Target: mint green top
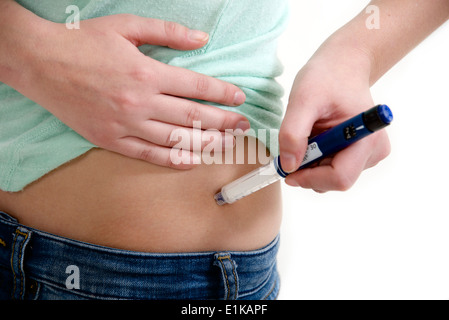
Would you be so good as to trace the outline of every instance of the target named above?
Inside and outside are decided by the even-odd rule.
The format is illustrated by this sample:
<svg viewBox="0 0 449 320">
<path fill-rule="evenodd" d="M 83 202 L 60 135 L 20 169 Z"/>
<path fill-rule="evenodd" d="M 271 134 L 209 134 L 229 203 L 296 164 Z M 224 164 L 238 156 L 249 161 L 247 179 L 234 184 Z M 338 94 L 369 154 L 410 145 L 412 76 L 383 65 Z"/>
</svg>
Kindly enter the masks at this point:
<svg viewBox="0 0 449 320">
<path fill-rule="evenodd" d="M 108 0 L 84 0 L 80 1 L 64 0 L 19 0 L 18 3 L 43 18 L 63 24 L 72 13 L 66 13 L 66 7 L 74 4 L 78 6 L 81 20 L 121 13 L 126 13 L 178 22 L 190 28 L 204 31 L 210 33 L 210 41 L 205 47 L 194 51 L 179 51 L 164 47 L 145 45 L 140 48 L 141 52 L 164 63 L 190 69 L 237 85 L 245 92 L 247 99 L 244 105 L 234 108 L 218 105 L 214 106 L 240 113 L 247 117 L 252 127 L 250 134 L 257 136 L 259 129 L 279 129 L 283 112 L 281 100 L 284 91 L 275 79 L 282 71 L 282 66 L 277 57 L 277 39 L 287 23 L 288 9 L 288 0 L 139 0 L 128 1 Z M 42 107 L 22 95 L 7 85 L 0 83 L 0 190 L 16 192 L 63 164 L 85 153 L 92 148 L 96 147 L 57 119 Z M 271 142 L 269 134 L 259 138 L 266 143 L 273 155 L 278 155 L 277 135 Z"/>
</svg>

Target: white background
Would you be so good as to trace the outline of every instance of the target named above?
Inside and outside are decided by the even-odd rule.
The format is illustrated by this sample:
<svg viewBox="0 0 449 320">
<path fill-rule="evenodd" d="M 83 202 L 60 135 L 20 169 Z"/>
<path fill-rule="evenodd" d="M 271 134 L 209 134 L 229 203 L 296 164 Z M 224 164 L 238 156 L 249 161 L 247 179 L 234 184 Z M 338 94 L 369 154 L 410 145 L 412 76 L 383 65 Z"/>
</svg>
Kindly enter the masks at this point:
<svg viewBox="0 0 449 320">
<path fill-rule="evenodd" d="M 281 292 L 278 299 L 449 299 L 449 190 L 447 183 L 449 176 L 449 124 L 449 22 L 434 33 L 384 76 L 371 90 L 376 104 L 385 103 L 393 110 L 395 120 L 388 130 L 392 145 L 392 154 L 377 166 L 364 172 L 354 187 L 348 191 L 317 194 L 312 191 L 284 186 L 284 219 L 281 232 L 281 246 L 278 263 L 281 276 Z M 285 73 L 279 80 L 285 88 L 285 103 L 296 74 L 323 41 L 332 33 L 362 10 L 369 1 L 351 0 L 338 1 L 330 0 L 291 0 L 291 16 L 289 28 L 282 37 L 279 55 L 285 66 Z"/>
</svg>

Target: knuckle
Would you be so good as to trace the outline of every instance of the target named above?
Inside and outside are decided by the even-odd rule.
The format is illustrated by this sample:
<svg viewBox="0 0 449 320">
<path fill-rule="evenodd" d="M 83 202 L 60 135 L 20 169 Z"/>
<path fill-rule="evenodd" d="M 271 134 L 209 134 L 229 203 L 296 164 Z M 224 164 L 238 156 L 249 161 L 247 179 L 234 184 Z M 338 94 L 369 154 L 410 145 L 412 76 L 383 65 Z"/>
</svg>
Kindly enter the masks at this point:
<svg viewBox="0 0 449 320">
<path fill-rule="evenodd" d="M 373 164 L 373 165 L 377 165 L 380 162 L 385 159 L 390 155 L 391 151 L 391 147 L 389 146 L 384 146 L 386 147 L 382 147 L 377 156 Z"/>
<path fill-rule="evenodd" d="M 387 140 L 387 141 L 383 143 L 383 146 L 380 153 L 380 159 L 382 160 L 388 157 L 391 153 L 391 145 L 389 140 Z"/>
<path fill-rule="evenodd" d="M 176 23 L 171 21 L 164 21 L 164 31 L 167 37 L 173 37 L 178 31 L 180 26 Z"/>
<path fill-rule="evenodd" d="M 143 160 L 147 162 L 153 163 L 156 157 L 156 154 L 152 148 L 146 148 L 142 150 L 140 150 L 138 155 L 137 158 Z"/>
<path fill-rule="evenodd" d="M 389 146 L 384 146 L 374 158 L 370 158 L 367 162 L 367 168 L 370 168 L 375 166 L 385 159 L 390 155 L 391 151 L 391 147 Z"/>
<path fill-rule="evenodd" d="M 197 95 L 201 96 L 208 92 L 210 85 L 209 87 L 209 82 L 205 77 L 201 77 L 201 76 L 195 79 L 195 81 L 194 86 L 196 90 Z"/>
<path fill-rule="evenodd" d="M 234 115 L 225 115 L 220 118 L 217 118 L 217 127 L 213 129 L 234 129 L 235 125 L 236 121 L 237 122 L 233 116 Z"/>
<path fill-rule="evenodd" d="M 195 124 L 193 123 L 201 120 L 201 112 L 200 108 L 196 105 L 193 104 L 189 106 L 186 112 L 186 123 L 188 126 L 192 126 Z"/>
<path fill-rule="evenodd" d="M 215 120 L 216 122 L 216 127 L 213 129 L 221 130 L 225 129 L 229 129 L 233 130 L 237 133 L 239 132 L 243 132 L 243 129 L 237 128 L 237 124 L 240 122 L 245 122 L 249 121 L 246 118 L 235 112 L 229 111 L 220 110 L 220 113 L 217 113 L 217 116 Z"/>
<path fill-rule="evenodd" d="M 367 167 L 372 167 L 376 165 L 380 162 L 388 157 L 391 153 L 391 144 L 386 134 L 384 134 L 384 136 L 379 135 L 380 138 L 376 140 L 373 140 L 373 143 L 371 145 L 371 150 L 374 150 L 372 155 L 371 156 L 367 161 Z"/>
<path fill-rule="evenodd" d="M 120 90 L 113 94 L 113 99 L 115 106 L 115 110 L 118 114 L 119 117 L 125 115 L 131 114 L 139 104 L 139 101 L 136 95 L 132 92 L 128 90 Z"/>
<path fill-rule="evenodd" d="M 97 145 L 104 148 L 110 147 L 112 142 L 117 135 L 117 133 L 116 126 L 112 123 L 106 124 L 108 123 L 104 123 L 104 124 L 98 127 L 96 127 L 90 132 L 88 137 L 87 139 L 96 145 Z"/>
<path fill-rule="evenodd" d="M 354 183 L 350 176 L 344 173 L 338 173 L 336 174 L 335 183 L 335 190 L 338 191 L 347 191 L 352 187 Z"/>
<path fill-rule="evenodd" d="M 176 147 L 184 142 L 184 137 L 185 139 L 186 133 L 188 135 L 187 129 L 181 128 L 177 128 L 172 130 L 165 140 L 164 145 L 169 147 L 172 148 Z"/>
<path fill-rule="evenodd" d="M 138 81 L 139 82 L 149 82 L 153 81 L 154 77 L 154 73 L 152 67 L 145 64 L 139 64 L 139 65 L 131 69 L 130 74 L 131 78 Z"/>
<path fill-rule="evenodd" d="M 279 133 L 279 140 L 280 144 L 281 144 L 287 148 L 291 149 L 300 144 L 300 140 L 297 134 L 293 131 L 292 131 L 285 129 L 281 129 Z"/>
<path fill-rule="evenodd" d="M 172 148 L 179 142 L 177 130 L 179 129 L 175 129 L 165 138 L 164 145 L 169 147 Z"/>
<path fill-rule="evenodd" d="M 225 84 L 223 92 L 223 96 L 222 101 L 226 103 L 230 103 L 233 104 L 235 95 L 235 90 L 230 86 Z"/>
</svg>

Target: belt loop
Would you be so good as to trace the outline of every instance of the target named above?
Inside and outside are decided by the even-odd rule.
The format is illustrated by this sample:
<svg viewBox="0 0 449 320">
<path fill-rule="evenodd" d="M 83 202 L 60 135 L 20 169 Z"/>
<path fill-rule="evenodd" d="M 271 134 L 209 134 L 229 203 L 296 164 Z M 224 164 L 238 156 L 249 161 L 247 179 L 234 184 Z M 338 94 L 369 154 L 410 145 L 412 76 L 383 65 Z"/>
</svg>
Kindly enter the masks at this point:
<svg viewBox="0 0 449 320">
<path fill-rule="evenodd" d="M 234 260 L 231 259 L 231 253 L 219 253 L 215 254 L 214 259 L 215 257 L 214 265 L 219 266 L 221 271 L 222 278 L 224 285 L 224 300 L 237 300 L 238 297 L 239 283 L 237 271 L 237 265 Z"/>
<path fill-rule="evenodd" d="M 18 222 L 17 219 L 11 216 L 4 212 L 0 211 L 0 219 L 4 219 L 5 220 L 14 222 Z"/>
<path fill-rule="evenodd" d="M 25 285 L 24 262 L 24 255 L 26 247 L 30 240 L 31 236 L 31 232 L 26 229 L 22 227 L 18 227 L 15 231 L 14 236 L 12 247 L 11 262 L 11 266 L 13 274 L 13 285 L 12 298 L 18 300 L 23 300 L 25 296 Z"/>
</svg>

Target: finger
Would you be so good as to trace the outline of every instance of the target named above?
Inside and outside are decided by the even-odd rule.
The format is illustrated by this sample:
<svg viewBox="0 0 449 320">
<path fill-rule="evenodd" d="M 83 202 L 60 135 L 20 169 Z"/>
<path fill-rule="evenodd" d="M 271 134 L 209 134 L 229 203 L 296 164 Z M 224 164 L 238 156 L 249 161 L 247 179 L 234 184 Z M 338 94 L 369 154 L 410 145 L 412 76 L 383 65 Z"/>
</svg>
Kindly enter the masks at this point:
<svg viewBox="0 0 449 320">
<path fill-rule="evenodd" d="M 293 186 L 299 186 L 308 189 L 312 189 L 318 192 L 337 191 L 345 191 L 351 188 L 358 178 L 364 169 L 368 168 L 367 164 L 371 154 L 367 143 L 362 143 L 365 141 L 361 141 L 336 154 L 331 160 L 326 160 L 327 165 L 322 165 L 312 168 L 304 169 L 289 175 L 286 179 L 286 183 Z"/>
<path fill-rule="evenodd" d="M 185 150 L 176 149 L 163 147 L 135 137 L 125 137 L 118 140 L 117 145 L 112 151 L 114 151 L 129 157 L 142 160 L 147 162 L 165 167 L 167 167 L 184 170 L 192 168 L 201 163 L 201 159 L 199 155 Z"/>
<path fill-rule="evenodd" d="M 242 90 L 236 86 L 218 79 L 198 73 L 183 68 L 172 66 L 162 65 L 163 70 L 160 70 L 161 74 L 166 75 L 158 80 L 159 88 L 163 94 L 202 100 L 213 102 L 229 106 L 237 106 L 242 104 L 246 101 L 246 97 Z"/>
<path fill-rule="evenodd" d="M 208 130 L 204 131 L 200 128 L 187 128 L 169 124 L 158 121 L 149 120 L 144 122 L 132 131 L 135 136 L 147 141 L 164 147 L 175 148 L 193 151 L 202 151 L 206 146 L 218 151 L 233 148 L 236 140 L 232 134 L 215 130 Z"/>
<path fill-rule="evenodd" d="M 314 124 L 318 117 L 317 109 L 303 107 L 301 104 L 295 104 L 295 101 L 290 101 L 279 133 L 280 160 L 283 170 L 287 172 L 292 172 L 298 169 L 304 157 L 308 143 L 308 138 L 310 135 Z"/>
<path fill-rule="evenodd" d="M 180 98 L 169 96 L 160 95 L 153 100 L 154 104 L 153 105 L 152 112 L 155 116 L 155 120 L 190 128 L 199 126 L 203 129 L 215 129 L 221 131 L 225 131 L 226 129 L 247 131 L 250 127 L 250 123 L 244 116 L 234 112 L 223 110 L 219 108 Z"/>
<path fill-rule="evenodd" d="M 190 29 L 180 24 L 174 22 L 156 19 L 140 17 L 135 15 L 122 14 L 124 15 L 117 15 L 117 18 L 124 20 L 120 27 L 121 34 L 126 38 L 131 41 L 137 46 L 145 44 L 149 44 L 169 47 L 174 49 L 183 50 L 191 50 L 199 48 L 205 45 L 209 39 L 209 35 L 203 31 Z"/>
</svg>

